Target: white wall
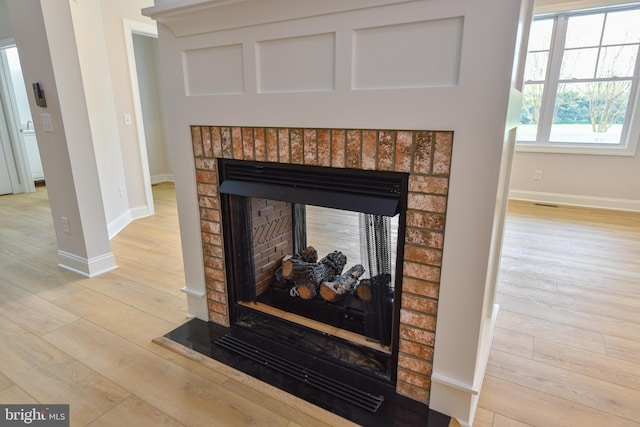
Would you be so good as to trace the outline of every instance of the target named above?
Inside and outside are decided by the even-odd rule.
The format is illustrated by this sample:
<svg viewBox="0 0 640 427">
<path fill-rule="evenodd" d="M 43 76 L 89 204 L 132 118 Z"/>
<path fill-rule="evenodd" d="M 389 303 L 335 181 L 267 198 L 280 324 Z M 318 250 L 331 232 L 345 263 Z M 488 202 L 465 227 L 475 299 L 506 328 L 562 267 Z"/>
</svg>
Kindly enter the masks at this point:
<svg viewBox="0 0 640 427">
<path fill-rule="evenodd" d="M 90 276 L 115 268 L 115 260 L 110 250 L 105 217 L 86 102 L 68 0 L 25 1 L 21 0 L 9 0 L 8 5 L 15 38 L 20 54 L 25 82 L 41 82 L 47 101 L 47 108 L 37 107 L 32 96 L 29 99 L 46 177 L 61 266 Z M 53 128 L 49 131 L 45 131 L 41 114 L 49 114 Z M 68 218 L 69 230 L 65 232 L 62 218 Z"/>
<path fill-rule="evenodd" d="M 140 154 L 141 150 L 135 121 L 130 125 L 125 124 L 123 118 L 125 113 L 130 115 L 135 120 L 133 100 L 123 26 L 123 19 L 155 25 L 154 21 L 141 15 L 141 10 L 153 4 L 153 0 L 111 0 L 107 1 L 99 1 L 102 13 L 102 23 L 106 45 L 106 51 L 113 90 L 111 94 L 115 107 L 116 121 L 123 161 L 125 178 L 127 183 L 127 195 L 130 208 L 134 214 L 134 218 L 141 215 L 134 212 L 144 212 L 146 208 L 147 197 Z"/>
<path fill-rule="evenodd" d="M 105 2 L 97 0 L 90 0 L 79 2 L 66 0 L 72 13 L 74 37 L 77 43 L 77 53 L 80 64 L 83 84 L 99 176 L 109 236 L 113 236 L 133 219 L 153 212 L 147 209 L 148 202 L 140 155 L 140 144 L 134 123 L 128 127 L 123 121 L 123 113 L 129 113 L 133 117 L 133 101 L 123 29 L 123 18 L 155 25 L 150 19 L 142 16 L 140 12 L 142 8 L 151 4 L 153 0 L 122 0 Z M 10 25 L 1 25 L 0 34 L 10 30 Z M 5 8 L 7 0 L 0 0 L 0 13 Z M 36 21 L 23 23 L 28 27 L 38 25 Z M 1 13 L 0 20 L 8 18 L 9 14 Z M 7 37 L 13 36 L 8 32 Z"/>
<path fill-rule="evenodd" d="M 640 149 L 635 154 L 631 156 L 617 156 L 577 154 L 541 153 L 537 152 L 515 151 L 511 181 L 511 198 L 543 202 L 605 208 L 640 211 Z M 536 4 L 535 13 L 542 13 L 615 4 L 629 3 L 632 1 L 614 0 L 538 0 Z M 542 171 L 542 180 L 534 181 L 534 173 L 537 169 Z M 636 121 L 640 120 L 640 114 L 636 113 Z"/>
<path fill-rule="evenodd" d="M 191 2 L 166 0 L 147 12 L 159 20 L 161 65 L 169 123 L 169 137 L 176 185 L 190 314 L 207 320 L 199 217 L 190 129 L 189 125 L 210 125 L 454 130 L 452 169 L 449 194 L 432 383 L 431 406 L 468 424 L 472 418 L 486 360 L 493 308 L 485 303 L 496 264 L 491 254 L 499 252 L 499 229 L 494 233 L 494 218 L 504 205 L 500 183 L 505 181 L 510 156 L 502 156 L 512 148 L 513 140 L 505 137 L 511 90 L 521 5 L 528 2 L 509 0 L 436 0 L 407 2 L 352 0 L 304 2 L 293 0 L 249 0 L 242 2 Z M 523 14 L 523 23 L 531 16 Z"/>
<path fill-rule="evenodd" d="M 113 88 L 107 54 L 105 35 L 100 4 L 101 0 L 85 0 L 81 2 L 69 2 L 72 14 L 75 35 L 82 74 L 82 80 L 86 97 L 87 106 L 102 195 L 104 203 L 106 220 L 109 225 L 109 235 L 112 236 L 124 226 L 130 222 L 129 205 L 127 198 L 127 184 L 125 180 L 123 159 L 118 130 L 118 122 L 113 95 Z"/>
<path fill-rule="evenodd" d="M 166 134 L 166 126 L 163 101 L 158 73 L 159 65 L 157 38 L 134 34 L 133 39 L 141 102 L 142 112 L 144 119 L 144 127 L 150 174 L 152 183 L 167 181 L 172 181 L 173 177 Z"/>
<path fill-rule="evenodd" d="M 12 37 L 13 33 L 11 28 L 11 24 L 7 4 L 7 0 L 0 0 L 0 40 L 7 38 Z"/>
</svg>

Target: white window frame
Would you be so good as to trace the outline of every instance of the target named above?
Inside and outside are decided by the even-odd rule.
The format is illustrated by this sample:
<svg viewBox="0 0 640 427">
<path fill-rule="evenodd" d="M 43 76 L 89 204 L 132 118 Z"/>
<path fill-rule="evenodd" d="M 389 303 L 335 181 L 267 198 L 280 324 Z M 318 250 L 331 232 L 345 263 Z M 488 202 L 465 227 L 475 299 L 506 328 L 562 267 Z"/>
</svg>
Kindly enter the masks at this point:
<svg viewBox="0 0 640 427">
<path fill-rule="evenodd" d="M 539 141 L 517 141 L 516 152 L 534 152 L 625 156 L 635 156 L 640 138 L 640 60 L 636 60 L 636 67 L 632 80 L 631 95 L 629 101 L 628 114 L 625 118 L 626 129 L 621 136 L 621 144 L 611 145 L 605 145 L 589 143 L 567 143 L 551 142 L 547 140 Z M 638 4 L 613 7 L 603 7 L 580 11 L 566 11 L 535 16 L 535 19 L 557 19 L 550 48 L 549 59 L 550 63 L 547 68 L 547 75 L 544 81 L 546 91 L 550 89 L 555 93 L 559 83 L 559 72 L 564 50 L 564 39 L 566 35 L 566 24 L 569 17 L 584 14 L 627 10 L 637 8 Z M 541 110 L 554 111 L 555 96 L 543 96 Z M 546 126 L 550 128 L 553 115 L 546 114 L 539 123 L 539 127 Z M 555 75 L 554 79 L 549 78 L 551 73 Z"/>
</svg>

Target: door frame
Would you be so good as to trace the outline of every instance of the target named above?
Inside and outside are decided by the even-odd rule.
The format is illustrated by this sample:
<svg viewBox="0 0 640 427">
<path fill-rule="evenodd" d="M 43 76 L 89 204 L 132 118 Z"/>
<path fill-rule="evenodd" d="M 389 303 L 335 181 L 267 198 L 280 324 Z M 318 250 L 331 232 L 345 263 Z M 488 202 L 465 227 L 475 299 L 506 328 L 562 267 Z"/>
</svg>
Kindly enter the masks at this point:
<svg viewBox="0 0 640 427">
<path fill-rule="evenodd" d="M 0 53 L 0 101 L 0 148 L 4 152 L 12 187 L 13 193 L 31 192 L 35 191 L 35 186 L 32 178 L 27 156 L 26 149 L 23 136 L 20 131 L 21 127 L 20 121 L 18 116 L 14 93 L 10 83 L 10 73 L 7 62 L 4 55 Z M 16 46 L 14 38 L 10 38 L 0 39 L 0 50 Z"/>
<path fill-rule="evenodd" d="M 138 77 L 133 40 L 134 34 L 157 38 L 158 37 L 157 28 L 155 25 L 124 19 L 123 20 L 123 26 L 127 57 L 129 68 L 129 74 L 134 110 L 134 114 L 140 154 L 140 165 L 144 183 L 147 215 L 153 215 L 155 211 L 153 197 L 146 138 L 144 128 L 144 120 L 142 112 L 142 105 L 138 81 Z"/>
</svg>

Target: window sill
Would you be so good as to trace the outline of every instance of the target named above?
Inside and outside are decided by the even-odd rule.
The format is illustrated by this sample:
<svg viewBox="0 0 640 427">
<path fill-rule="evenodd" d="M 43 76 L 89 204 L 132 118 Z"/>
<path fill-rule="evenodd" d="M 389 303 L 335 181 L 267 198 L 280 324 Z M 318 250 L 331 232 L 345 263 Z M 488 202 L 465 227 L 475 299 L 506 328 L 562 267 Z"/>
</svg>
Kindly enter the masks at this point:
<svg viewBox="0 0 640 427">
<path fill-rule="evenodd" d="M 516 152 L 529 152 L 538 153 L 561 154 L 599 155 L 600 156 L 635 156 L 637 144 L 629 144 L 625 146 L 617 146 L 613 147 L 601 146 L 587 147 L 589 146 L 564 145 L 556 144 L 550 145 L 546 145 L 522 143 L 516 143 Z"/>
</svg>

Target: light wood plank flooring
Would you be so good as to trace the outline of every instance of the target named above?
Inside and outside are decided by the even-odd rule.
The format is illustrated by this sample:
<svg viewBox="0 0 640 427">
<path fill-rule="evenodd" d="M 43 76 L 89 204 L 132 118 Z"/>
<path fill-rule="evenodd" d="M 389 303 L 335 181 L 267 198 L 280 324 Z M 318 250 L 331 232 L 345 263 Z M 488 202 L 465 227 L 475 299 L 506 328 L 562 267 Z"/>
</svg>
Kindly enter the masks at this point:
<svg viewBox="0 0 640 427">
<path fill-rule="evenodd" d="M 57 267 L 56 242 L 45 187 L 39 187 L 36 193 L 0 197 L 0 403 L 70 403 L 72 426 L 287 426 L 350 426 L 349 422 L 216 362 L 191 360 L 152 342 L 186 321 L 186 300 L 180 289 L 184 281 L 174 188 L 171 184 L 161 184 L 153 187 L 157 214 L 151 217 L 135 221 L 112 240 L 111 245 L 120 268 L 96 278 L 87 279 Z"/>
<path fill-rule="evenodd" d="M 512 202 L 508 213 L 497 298 L 500 308 L 490 357 L 474 425 L 478 427 L 573 426 L 579 427 L 640 426 L 640 214 L 562 207 L 544 207 L 522 202 Z"/>
<path fill-rule="evenodd" d="M 134 222 L 111 241 L 120 269 L 89 280 L 56 267 L 56 245 L 45 188 L 39 188 L 36 193 L 0 197 L 0 403 L 70 403 L 73 426 L 299 426 L 349 425 L 348 422 L 210 360 L 192 360 L 151 342 L 185 321 L 186 301 L 179 289 L 184 282 L 173 185 L 163 184 L 154 187 L 157 215 Z M 547 208 L 512 202 L 508 217 L 498 301 L 501 308 L 475 426 L 640 426 L 640 215 L 567 208 Z"/>
</svg>

